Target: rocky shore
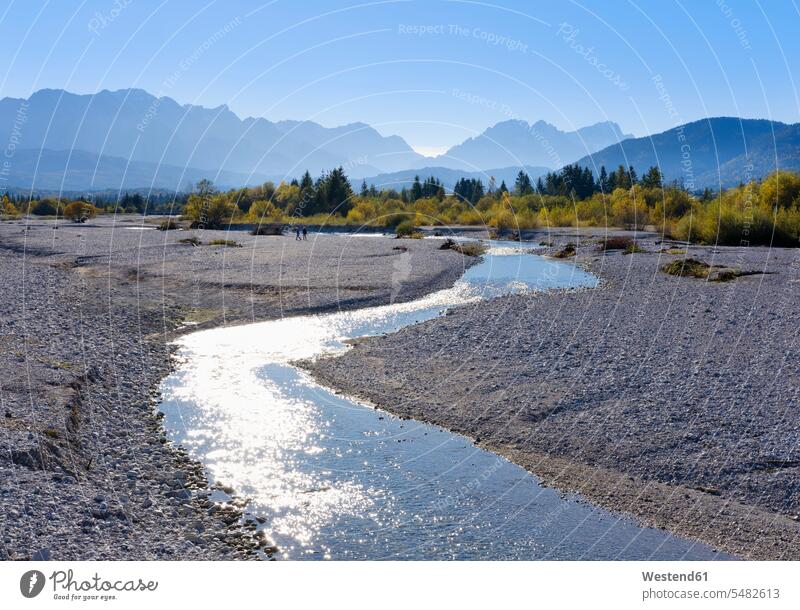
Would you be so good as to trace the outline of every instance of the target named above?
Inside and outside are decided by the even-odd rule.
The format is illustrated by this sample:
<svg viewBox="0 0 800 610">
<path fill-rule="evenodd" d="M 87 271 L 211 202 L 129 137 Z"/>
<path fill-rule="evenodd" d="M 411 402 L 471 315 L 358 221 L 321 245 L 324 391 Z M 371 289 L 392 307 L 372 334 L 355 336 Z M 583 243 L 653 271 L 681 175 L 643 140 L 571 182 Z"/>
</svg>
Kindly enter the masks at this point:
<svg viewBox="0 0 800 610">
<path fill-rule="evenodd" d="M 652 234 L 639 236 L 637 253 L 599 249 L 605 232 L 571 229 L 528 236 L 551 245 L 545 251 L 586 267 L 602 279 L 599 289 L 506 297 L 454 309 L 446 316 L 403 329 L 397 334 L 361 340 L 345 355 L 304 364 L 320 382 L 399 415 L 436 424 L 471 437 L 483 448 L 498 452 L 539 476 L 545 484 L 579 494 L 609 509 L 633 515 L 643 523 L 697 539 L 746 559 L 800 559 L 800 348 L 797 331 L 800 315 L 800 253 L 794 249 L 689 247 L 659 242 Z M 664 265 L 690 256 L 710 265 L 708 278 L 665 274 Z"/>
<path fill-rule="evenodd" d="M 452 284 L 471 261 L 457 252 L 441 251 L 430 241 L 312 234 L 306 242 L 296 242 L 293 236 L 252 236 L 242 231 L 156 231 L 153 224 L 135 216 L 103 217 L 81 225 L 38 220 L 0 222 L 0 275 L 3 285 L 0 313 L 2 379 L 0 385 L 0 559 L 84 560 L 89 559 L 226 559 L 269 558 L 273 548 L 258 530 L 258 523 L 243 516 L 245 501 L 210 489 L 202 468 L 166 439 L 156 407 L 158 385 L 172 367 L 169 341 L 178 334 L 199 328 L 264 320 L 287 315 L 352 308 L 409 300 Z M 236 243 L 212 245 L 214 239 Z"/>
</svg>

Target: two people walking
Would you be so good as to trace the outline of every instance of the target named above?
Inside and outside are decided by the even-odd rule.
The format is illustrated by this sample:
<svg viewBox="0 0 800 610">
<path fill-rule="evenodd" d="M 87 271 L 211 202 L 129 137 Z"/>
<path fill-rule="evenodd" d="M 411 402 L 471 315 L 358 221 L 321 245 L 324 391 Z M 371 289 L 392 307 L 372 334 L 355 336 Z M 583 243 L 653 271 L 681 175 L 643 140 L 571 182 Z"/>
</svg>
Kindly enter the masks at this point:
<svg viewBox="0 0 800 610">
<path fill-rule="evenodd" d="M 306 227 L 304 225 L 302 228 L 298 226 L 295 227 L 296 240 L 306 240 L 307 238 L 307 234 L 308 232 Z M 302 234 L 302 239 L 301 237 Z"/>
</svg>

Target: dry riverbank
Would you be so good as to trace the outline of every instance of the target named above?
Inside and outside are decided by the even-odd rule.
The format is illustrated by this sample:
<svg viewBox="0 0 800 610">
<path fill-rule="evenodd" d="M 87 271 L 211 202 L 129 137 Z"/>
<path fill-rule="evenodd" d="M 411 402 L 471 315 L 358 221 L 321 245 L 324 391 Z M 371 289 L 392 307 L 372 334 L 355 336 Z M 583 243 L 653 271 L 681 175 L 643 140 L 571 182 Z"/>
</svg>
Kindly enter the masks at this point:
<svg viewBox="0 0 800 610">
<path fill-rule="evenodd" d="M 800 348 L 797 331 L 800 314 L 800 260 L 795 249 L 691 247 L 688 254 L 718 267 L 758 273 L 720 282 L 667 275 L 660 270 L 663 265 L 688 255 L 648 238 L 640 242 L 646 253 L 599 252 L 597 242 L 603 233 L 565 231 L 535 237 L 553 243 L 548 253 L 559 253 L 567 242 L 577 243 L 577 260 L 604 280 L 599 290 L 508 297 L 459 308 L 444 317 L 407 328 L 393 335 L 362 340 L 346 354 L 307 365 L 320 381 L 400 415 L 440 425 L 476 439 L 480 446 L 501 453 L 541 477 L 546 484 L 577 493 L 610 509 L 633 514 L 643 522 L 699 539 L 744 558 L 800 560 L 800 414 L 797 407 L 800 384 Z"/>
<path fill-rule="evenodd" d="M 155 231 L 139 217 L 100 218 L 83 225 L 35 220 L 0 223 L 0 276 L 4 285 L 0 302 L 1 367 L 0 464 L 0 559 L 228 559 L 256 557 L 255 551 L 269 549 L 269 543 L 253 533 L 257 524 L 242 522 L 242 502 L 221 504 L 210 500 L 203 469 L 167 441 L 154 407 L 158 385 L 171 368 L 170 338 L 196 328 L 273 319 L 281 316 L 361 307 L 410 300 L 452 284 L 472 260 L 429 241 L 325 235 L 298 242 L 293 237 L 253 236 L 243 232 L 201 231 Z M 234 240 L 238 245 L 209 245 L 214 240 Z M 180 243 L 194 236 L 203 244 Z"/>
</svg>

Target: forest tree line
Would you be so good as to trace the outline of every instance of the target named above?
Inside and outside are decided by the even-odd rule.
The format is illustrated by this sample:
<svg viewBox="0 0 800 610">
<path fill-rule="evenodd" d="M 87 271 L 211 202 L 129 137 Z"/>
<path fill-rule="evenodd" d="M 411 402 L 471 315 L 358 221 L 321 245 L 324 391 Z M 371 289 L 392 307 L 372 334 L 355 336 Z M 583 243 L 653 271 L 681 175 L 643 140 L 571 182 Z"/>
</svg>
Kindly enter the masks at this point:
<svg viewBox="0 0 800 610">
<path fill-rule="evenodd" d="M 181 214 L 199 226 L 222 229 L 229 223 L 366 224 L 393 228 L 399 225 L 483 225 L 501 230 L 517 231 L 542 227 L 575 226 L 613 226 L 634 229 L 650 228 L 672 237 L 705 243 L 797 245 L 800 238 L 800 175 L 783 171 L 719 192 L 690 193 L 675 182 L 666 184 L 658 167 L 649 167 L 641 176 L 634 167 L 620 166 L 609 172 L 602 166 L 596 177 L 590 168 L 571 165 L 532 180 L 523 170 L 519 172 L 513 185 L 496 184 L 494 179 L 460 178 L 449 193 L 436 176 L 416 177 L 410 185 L 399 189 L 362 184 L 354 190 L 342 166 L 313 178 L 307 170 L 299 180 L 220 191 L 208 180 L 201 180 L 190 193 L 149 196 L 128 192 L 115 199 L 81 198 L 83 207 L 92 206 L 99 214 L 124 212 Z M 0 213 L 8 217 L 23 213 L 51 216 L 61 215 L 69 200 L 16 198 L 7 193 L 0 202 Z"/>
</svg>

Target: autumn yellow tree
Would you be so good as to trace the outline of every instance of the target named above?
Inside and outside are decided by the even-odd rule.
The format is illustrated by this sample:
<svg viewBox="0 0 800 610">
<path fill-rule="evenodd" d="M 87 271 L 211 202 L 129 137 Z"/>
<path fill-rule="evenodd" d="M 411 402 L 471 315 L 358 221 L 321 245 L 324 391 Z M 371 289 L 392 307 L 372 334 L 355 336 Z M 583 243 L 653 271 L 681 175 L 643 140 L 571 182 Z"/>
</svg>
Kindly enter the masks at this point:
<svg viewBox="0 0 800 610">
<path fill-rule="evenodd" d="M 73 201 L 64 208 L 64 217 L 69 220 L 82 223 L 96 216 L 98 211 L 96 207 L 88 202 L 78 201 Z"/>
</svg>

